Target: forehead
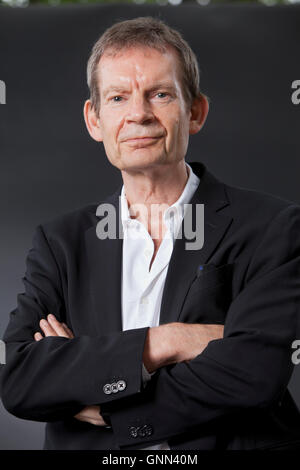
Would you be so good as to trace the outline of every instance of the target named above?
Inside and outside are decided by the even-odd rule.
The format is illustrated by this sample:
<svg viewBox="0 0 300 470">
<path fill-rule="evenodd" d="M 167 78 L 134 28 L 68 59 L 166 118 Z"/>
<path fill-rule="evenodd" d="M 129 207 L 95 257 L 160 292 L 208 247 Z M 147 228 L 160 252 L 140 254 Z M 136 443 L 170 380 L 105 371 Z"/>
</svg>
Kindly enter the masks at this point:
<svg viewBox="0 0 300 470">
<path fill-rule="evenodd" d="M 139 46 L 123 50 L 119 52 L 111 51 L 106 51 L 100 59 L 98 66 L 98 80 L 101 86 L 108 86 L 116 83 L 123 84 L 129 84 L 137 80 L 141 85 L 145 85 L 164 79 L 169 79 L 175 84 L 179 81 L 180 69 L 179 60 L 175 51 L 170 47 L 166 48 L 166 52 L 161 52 L 153 48 Z"/>
</svg>

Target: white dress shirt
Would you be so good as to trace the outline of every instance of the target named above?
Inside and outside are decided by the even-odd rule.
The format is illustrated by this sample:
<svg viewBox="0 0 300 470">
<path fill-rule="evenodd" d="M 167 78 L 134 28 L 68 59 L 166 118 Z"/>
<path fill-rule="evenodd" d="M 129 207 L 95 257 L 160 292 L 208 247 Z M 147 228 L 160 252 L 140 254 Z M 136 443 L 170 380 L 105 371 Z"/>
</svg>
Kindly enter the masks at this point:
<svg viewBox="0 0 300 470">
<path fill-rule="evenodd" d="M 184 205 L 189 203 L 201 180 L 193 172 L 190 165 L 186 163 L 189 174 L 188 180 L 180 197 L 173 205 L 168 207 L 163 214 L 163 220 L 167 229 L 149 271 L 150 262 L 154 252 L 154 243 L 145 226 L 139 221 L 130 217 L 124 186 L 121 191 L 121 218 L 123 229 L 123 243 L 122 276 L 121 286 L 122 290 L 122 327 L 123 331 L 147 326 L 152 327 L 159 326 L 161 301 L 167 272 L 175 240 L 179 230 L 185 210 Z M 167 441 L 157 445 L 149 446 L 143 450 L 170 450 Z M 143 364 L 142 371 L 144 386 L 154 373 L 149 374 Z"/>
</svg>

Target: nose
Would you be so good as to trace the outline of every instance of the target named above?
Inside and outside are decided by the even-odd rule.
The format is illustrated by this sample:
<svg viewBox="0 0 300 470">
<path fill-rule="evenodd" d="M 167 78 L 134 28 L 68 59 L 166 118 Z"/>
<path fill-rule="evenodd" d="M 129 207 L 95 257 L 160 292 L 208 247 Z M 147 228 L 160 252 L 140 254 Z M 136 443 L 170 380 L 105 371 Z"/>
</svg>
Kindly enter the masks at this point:
<svg viewBox="0 0 300 470">
<path fill-rule="evenodd" d="M 129 101 L 128 111 L 126 117 L 126 122 L 133 122 L 143 124 L 154 121 L 154 115 L 150 104 L 144 96 L 136 95 L 131 97 Z"/>
</svg>

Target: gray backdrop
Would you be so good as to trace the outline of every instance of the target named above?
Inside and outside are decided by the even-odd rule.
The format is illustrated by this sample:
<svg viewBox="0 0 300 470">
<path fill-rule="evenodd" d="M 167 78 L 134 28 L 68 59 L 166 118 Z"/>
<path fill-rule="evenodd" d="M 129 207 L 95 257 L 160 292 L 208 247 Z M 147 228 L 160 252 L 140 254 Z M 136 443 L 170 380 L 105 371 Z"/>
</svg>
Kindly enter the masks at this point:
<svg viewBox="0 0 300 470">
<path fill-rule="evenodd" d="M 148 15 L 158 16 L 182 32 L 197 54 L 202 71 L 201 80 L 202 89 L 211 99 L 209 116 L 203 132 L 191 138 L 187 161 L 202 160 L 216 176 L 230 184 L 269 192 L 300 203 L 300 188 L 298 183 L 300 139 L 299 135 L 300 107 L 291 102 L 291 83 L 300 78 L 299 48 L 300 34 L 300 6 L 265 7 L 260 5 L 235 5 L 201 7 L 197 5 L 171 7 L 115 5 L 111 6 L 69 6 L 62 7 L 32 7 L 25 9 L 11 9 L 0 6 L 0 79 L 5 81 L 7 89 L 7 103 L 0 106 L 0 219 L 0 269 L 1 285 L 0 338 L 7 324 L 9 313 L 16 305 L 16 294 L 23 291 L 22 277 L 25 267 L 25 259 L 35 226 L 51 218 L 91 202 L 97 202 L 104 196 L 113 192 L 121 182 L 119 173 L 107 160 L 101 144 L 93 142 L 86 131 L 82 115 L 82 105 L 87 96 L 85 69 L 90 48 L 101 33 L 116 20 Z M 44 424 L 20 420 L 8 414 L 0 404 L 0 449 L 40 449 L 43 441 Z M 300 366 L 295 371 L 289 387 L 300 407 Z"/>
</svg>

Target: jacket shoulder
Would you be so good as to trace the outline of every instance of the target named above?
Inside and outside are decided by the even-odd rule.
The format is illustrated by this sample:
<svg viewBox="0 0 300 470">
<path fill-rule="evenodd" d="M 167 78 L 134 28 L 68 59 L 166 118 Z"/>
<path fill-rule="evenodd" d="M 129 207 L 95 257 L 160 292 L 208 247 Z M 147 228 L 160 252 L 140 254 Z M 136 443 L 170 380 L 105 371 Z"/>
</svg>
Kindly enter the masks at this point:
<svg viewBox="0 0 300 470">
<path fill-rule="evenodd" d="M 49 241 L 67 239 L 69 242 L 74 241 L 79 238 L 88 229 L 97 223 L 98 219 L 95 213 L 100 202 L 94 202 L 57 216 L 45 222 L 41 223 L 38 227 L 40 227 Z"/>
<path fill-rule="evenodd" d="M 292 206 L 296 209 L 300 210 L 300 206 L 297 202 L 269 193 L 226 184 L 224 186 L 230 205 L 232 211 L 239 218 L 247 217 L 248 219 L 254 217 L 257 221 L 261 218 L 261 221 L 267 221 L 271 219 L 282 211 Z"/>
</svg>

